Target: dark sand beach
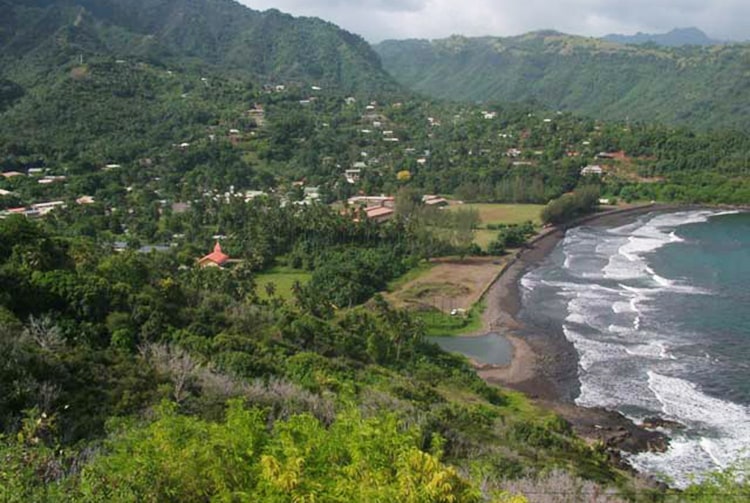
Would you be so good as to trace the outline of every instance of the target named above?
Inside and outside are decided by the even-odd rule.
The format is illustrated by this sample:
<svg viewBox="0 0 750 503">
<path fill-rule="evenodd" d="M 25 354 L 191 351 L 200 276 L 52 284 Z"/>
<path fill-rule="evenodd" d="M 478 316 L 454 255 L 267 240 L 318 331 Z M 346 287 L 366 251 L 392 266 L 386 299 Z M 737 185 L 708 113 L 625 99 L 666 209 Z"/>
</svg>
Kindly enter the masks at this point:
<svg viewBox="0 0 750 503">
<path fill-rule="evenodd" d="M 569 422 L 580 436 L 592 442 L 599 441 L 612 448 L 613 455 L 622 450 L 630 452 L 667 449 L 668 440 L 663 434 L 645 429 L 635 424 L 620 413 L 599 408 L 585 408 L 575 405 L 574 400 L 578 393 L 578 356 L 573 346 L 565 337 L 560 327 L 529 326 L 522 319 L 522 301 L 519 281 L 528 270 L 541 263 L 565 236 L 565 229 L 552 228 L 543 232 L 529 243 L 507 266 L 486 294 L 487 307 L 483 315 L 484 332 L 496 332 L 507 336 L 513 346 L 514 355 L 510 365 L 502 366 L 475 364 L 478 374 L 488 382 L 524 392 L 542 406 L 554 410 Z M 566 228 L 581 225 L 619 226 L 632 221 L 634 217 L 648 212 L 674 209 L 669 206 L 647 205 L 620 210 L 600 213 L 579 220 Z"/>
</svg>

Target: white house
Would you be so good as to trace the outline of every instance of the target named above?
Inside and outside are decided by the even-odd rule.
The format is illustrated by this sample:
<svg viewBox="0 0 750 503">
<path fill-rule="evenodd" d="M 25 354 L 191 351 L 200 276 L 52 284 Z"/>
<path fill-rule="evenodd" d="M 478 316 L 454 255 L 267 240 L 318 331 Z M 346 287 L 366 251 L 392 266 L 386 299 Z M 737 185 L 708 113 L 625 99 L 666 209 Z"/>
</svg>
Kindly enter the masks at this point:
<svg viewBox="0 0 750 503">
<path fill-rule="evenodd" d="M 351 184 L 357 183 L 361 177 L 361 169 L 349 169 L 345 170 L 345 174 L 344 175 L 347 182 Z M 357 164 L 359 163 L 354 163 Z"/>
<path fill-rule="evenodd" d="M 590 165 L 583 168 L 582 168 L 580 173 L 582 176 L 591 175 L 595 175 L 599 176 L 602 175 L 603 171 L 602 167 L 598 165 Z"/>
</svg>

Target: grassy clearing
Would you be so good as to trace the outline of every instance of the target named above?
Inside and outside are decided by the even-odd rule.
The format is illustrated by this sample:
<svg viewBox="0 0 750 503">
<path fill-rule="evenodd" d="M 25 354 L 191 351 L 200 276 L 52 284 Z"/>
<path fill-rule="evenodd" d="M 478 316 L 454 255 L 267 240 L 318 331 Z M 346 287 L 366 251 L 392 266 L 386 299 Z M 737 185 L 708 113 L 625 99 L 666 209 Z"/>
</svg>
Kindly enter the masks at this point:
<svg viewBox="0 0 750 503">
<path fill-rule="evenodd" d="M 485 308 L 485 302 L 481 301 L 473 306 L 465 315 L 452 316 L 436 309 L 416 313 L 416 316 L 424 323 L 427 336 L 455 336 L 478 331 L 482 329 L 482 321 L 481 316 Z"/>
<path fill-rule="evenodd" d="M 272 282 L 275 286 L 276 295 L 285 300 L 291 299 L 293 286 L 296 281 L 303 285 L 307 283 L 311 278 L 311 273 L 304 271 L 281 266 L 277 266 L 256 276 L 258 294 L 262 298 L 267 298 L 266 285 Z"/>
<path fill-rule="evenodd" d="M 525 223 L 527 221 L 531 221 L 536 226 L 541 226 L 541 212 L 544 207 L 543 205 L 523 204 L 500 204 L 478 203 L 452 206 L 451 209 L 460 208 L 472 208 L 478 211 L 481 222 L 479 228 L 475 233 L 474 242 L 484 250 L 487 250 L 489 244 L 497 238 L 498 231 L 487 229 L 488 225 L 508 224 L 508 225 Z"/>
<path fill-rule="evenodd" d="M 497 238 L 499 231 L 495 230 L 480 229 L 476 231 L 475 230 L 474 241 L 481 248 L 486 251 L 488 248 L 489 244 Z"/>
<path fill-rule="evenodd" d="M 387 288 L 387 292 L 394 292 L 400 290 L 407 284 L 417 279 L 431 270 L 435 265 L 435 263 L 425 261 L 421 262 L 415 267 L 411 269 L 398 278 L 388 283 Z"/>
<path fill-rule="evenodd" d="M 478 210 L 482 225 L 485 229 L 487 224 L 519 224 L 530 220 L 536 225 L 541 225 L 541 212 L 544 207 L 543 205 L 525 204 L 492 204 L 479 203 L 475 204 L 468 204 L 453 206 L 450 208 L 470 208 Z"/>
</svg>

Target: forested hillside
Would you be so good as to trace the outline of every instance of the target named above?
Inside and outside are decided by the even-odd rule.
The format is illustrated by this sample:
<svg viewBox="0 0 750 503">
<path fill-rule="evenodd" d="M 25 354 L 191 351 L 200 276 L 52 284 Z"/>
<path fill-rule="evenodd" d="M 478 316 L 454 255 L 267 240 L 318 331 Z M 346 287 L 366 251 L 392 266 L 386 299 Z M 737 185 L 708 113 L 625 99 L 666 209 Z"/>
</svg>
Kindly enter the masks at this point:
<svg viewBox="0 0 750 503">
<path fill-rule="evenodd" d="M 701 46 L 718 45 L 724 42 L 710 38 L 702 31 L 694 26 L 689 28 L 677 28 L 665 33 L 656 34 L 639 32 L 633 35 L 611 34 L 601 37 L 606 40 L 622 44 L 652 44 L 670 47 L 676 47 L 688 45 L 696 45 Z"/>
<path fill-rule="evenodd" d="M 31 1 L 1 0 L 0 10 L 3 14 L 0 20 L 0 74 L 24 86 L 36 83 L 48 68 L 58 68 L 74 60 L 88 61 L 91 56 L 110 55 L 119 59 L 137 58 L 148 63 L 220 70 L 230 75 L 250 76 L 262 83 L 299 80 L 337 87 L 350 92 L 358 90 L 373 91 L 394 86 L 391 79 L 382 71 L 378 57 L 364 40 L 331 24 L 315 18 L 295 18 L 275 10 L 256 12 L 231 0 L 198 1 L 184 0 L 43 0 Z"/>
<path fill-rule="evenodd" d="M 422 99 L 392 83 L 362 40 L 321 21 L 292 18 L 274 11 L 261 14 L 224 0 L 0 1 L 0 72 L 0 406 L 0 501 L 396 501 L 419 502 L 521 501 L 559 493 L 573 501 L 663 501 L 673 493 L 637 478 L 610 459 L 612 445 L 583 442 L 563 420 L 518 393 L 486 385 L 464 358 L 445 353 L 427 339 L 424 314 L 396 309 L 379 293 L 433 257 L 504 253 L 505 245 L 519 245 L 535 226 L 502 227 L 489 251 L 472 242 L 477 214 L 461 206 L 445 212 L 426 204 L 423 195 L 440 194 L 468 201 L 542 203 L 561 197 L 595 207 L 599 198 L 738 204 L 750 202 L 749 137 L 745 132 L 700 132 L 635 122 L 597 121 L 535 104 L 471 105 Z M 394 195 L 392 219 L 376 223 L 348 197 Z M 696 489 L 694 501 L 747 488 L 718 478 L 718 486 Z M 212 248 L 223 257 L 223 268 L 198 266 Z M 599 175 L 585 174 L 594 163 Z"/>
<path fill-rule="evenodd" d="M 552 109 L 566 110 L 605 120 L 633 120 L 686 125 L 702 128 L 746 128 L 750 123 L 750 89 L 746 75 L 750 59 L 750 45 L 664 48 L 648 46 L 621 45 L 603 40 L 565 35 L 557 32 L 535 32 L 523 36 L 503 38 L 467 38 L 459 36 L 433 41 L 420 40 L 386 41 L 376 46 L 385 67 L 398 81 L 414 90 L 433 97 L 467 102 L 516 101 L 534 100 Z"/>
</svg>

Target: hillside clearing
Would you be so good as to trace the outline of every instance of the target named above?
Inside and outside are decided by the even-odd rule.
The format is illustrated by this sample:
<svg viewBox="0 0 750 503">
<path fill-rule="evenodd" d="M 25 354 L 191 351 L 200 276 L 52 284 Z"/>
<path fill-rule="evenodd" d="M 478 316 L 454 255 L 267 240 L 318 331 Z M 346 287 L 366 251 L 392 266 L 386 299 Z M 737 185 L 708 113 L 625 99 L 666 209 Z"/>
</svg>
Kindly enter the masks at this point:
<svg viewBox="0 0 750 503">
<path fill-rule="evenodd" d="M 434 308 L 444 313 L 449 313 L 455 309 L 470 310 L 502 269 L 506 259 L 494 257 L 469 257 L 463 260 L 455 258 L 447 258 L 435 259 L 431 262 L 433 266 L 414 279 L 403 284 L 392 292 L 386 294 L 386 298 L 395 306 L 419 310 Z"/>
</svg>

